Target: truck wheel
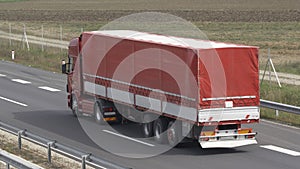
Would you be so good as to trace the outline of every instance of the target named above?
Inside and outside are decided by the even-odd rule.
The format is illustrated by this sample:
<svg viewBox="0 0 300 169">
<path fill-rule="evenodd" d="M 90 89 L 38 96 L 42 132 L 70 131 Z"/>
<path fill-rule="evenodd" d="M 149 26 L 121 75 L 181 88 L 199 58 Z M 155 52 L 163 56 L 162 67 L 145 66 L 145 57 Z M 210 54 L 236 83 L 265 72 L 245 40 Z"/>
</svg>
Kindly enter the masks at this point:
<svg viewBox="0 0 300 169">
<path fill-rule="evenodd" d="M 170 146 L 174 147 L 177 146 L 177 145 L 179 141 L 179 135 L 178 131 L 176 127 L 176 125 L 174 121 L 170 121 L 168 125 L 167 136 L 168 141 Z"/>
<path fill-rule="evenodd" d="M 81 115 L 80 111 L 79 113 L 78 104 L 78 100 L 77 100 L 75 95 L 73 95 L 72 98 L 72 112 L 75 117 L 80 117 Z"/>
<path fill-rule="evenodd" d="M 142 123 L 143 133 L 144 137 L 147 138 L 154 136 L 153 135 L 153 122 L 148 122 L 150 123 Z"/>
<path fill-rule="evenodd" d="M 167 135 L 165 131 L 167 130 L 167 119 L 162 118 L 158 118 L 154 123 L 154 137 L 155 141 L 156 141 L 161 144 L 162 144 L 166 143 L 167 139 Z"/>
<path fill-rule="evenodd" d="M 95 103 L 94 108 L 94 113 L 95 119 L 98 124 L 102 125 L 106 124 L 105 119 L 104 121 L 103 116 L 99 103 Z"/>
</svg>

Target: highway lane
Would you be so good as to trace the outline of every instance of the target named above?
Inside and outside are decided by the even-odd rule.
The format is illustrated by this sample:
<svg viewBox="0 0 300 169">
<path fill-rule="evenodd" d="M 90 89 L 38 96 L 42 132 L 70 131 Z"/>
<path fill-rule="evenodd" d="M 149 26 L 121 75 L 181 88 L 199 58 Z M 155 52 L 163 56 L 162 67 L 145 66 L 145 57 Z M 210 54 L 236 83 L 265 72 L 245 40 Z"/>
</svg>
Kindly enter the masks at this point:
<svg viewBox="0 0 300 169">
<path fill-rule="evenodd" d="M 262 122 L 254 126 L 255 130 L 259 132 L 258 139 L 259 145 L 246 146 L 234 149 L 218 149 L 202 150 L 195 144 L 184 144 L 179 148 L 174 148 L 158 156 L 142 159 L 132 159 L 117 156 L 106 151 L 99 147 L 89 138 L 80 125 L 77 119 L 73 117 L 66 105 L 65 82 L 65 76 L 19 65 L 7 62 L 0 62 L 0 74 L 7 76 L 0 77 L 0 96 L 29 105 L 26 107 L 0 99 L 0 120 L 20 128 L 25 128 L 35 133 L 71 146 L 76 147 L 110 161 L 116 162 L 122 165 L 135 168 L 149 169 L 160 168 L 217 168 L 274 168 L 294 169 L 299 168 L 299 156 L 293 156 L 260 147 L 262 145 L 272 145 L 300 152 L 300 130 L 267 122 Z M 103 128 L 97 125 L 90 118 L 81 118 L 83 122 L 94 128 L 98 128 L 95 134 L 100 134 L 106 143 L 116 147 L 122 153 L 126 153 L 126 148 L 131 149 L 135 149 L 140 153 L 148 153 L 160 146 L 150 140 L 142 140 L 146 143 L 153 144 L 154 147 L 138 143 L 134 141 L 102 131 L 106 129 L 110 131 L 112 129 Z M 128 124 L 123 126 L 115 125 L 114 128 L 124 134 L 139 138 L 141 134 L 136 124 Z M 37 87 L 46 86 L 61 90 L 56 92 L 51 92 Z M 21 79 L 32 83 L 29 84 L 22 84 L 12 81 L 12 79 Z"/>
</svg>

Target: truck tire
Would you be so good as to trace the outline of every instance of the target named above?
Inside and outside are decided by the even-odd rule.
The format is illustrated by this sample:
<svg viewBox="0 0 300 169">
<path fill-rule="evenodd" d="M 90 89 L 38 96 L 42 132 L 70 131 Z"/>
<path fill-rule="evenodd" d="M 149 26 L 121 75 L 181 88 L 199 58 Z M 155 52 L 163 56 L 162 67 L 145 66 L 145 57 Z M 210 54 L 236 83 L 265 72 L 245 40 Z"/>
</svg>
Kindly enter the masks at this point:
<svg viewBox="0 0 300 169">
<path fill-rule="evenodd" d="M 154 137 L 155 141 L 161 144 L 165 144 L 167 141 L 167 132 L 164 132 L 167 130 L 168 120 L 164 118 L 159 118 L 155 120 L 154 125 Z"/>
<path fill-rule="evenodd" d="M 94 113 L 95 119 L 98 124 L 103 125 L 107 124 L 107 122 L 103 119 L 103 115 L 101 110 L 101 106 L 100 103 L 95 103 L 94 108 Z"/>
<path fill-rule="evenodd" d="M 180 134 L 177 126 L 175 122 L 176 121 L 169 121 L 168 126 L 167 135 L 167 139 L 170 146 L 175 147 L 177 146 L 180 141 L 179 138 L 180 140 Z"/>
<path fill-rule="evenodd" d="M 72 95 L 72 112 L 75 117 L 80 117 L 81 115 L 80 111 L 79 113 L 78 105 L 78 101 L 75 95 Z"/>
<path fill-rule="evenodd" d="M 142 131 L 145 138 L 153 137 L 154 133 L 153 135 L 154 131 L 153 133 L 153 122 L 148 122 L 150 123 L 142 123 Z"/>
</svg>

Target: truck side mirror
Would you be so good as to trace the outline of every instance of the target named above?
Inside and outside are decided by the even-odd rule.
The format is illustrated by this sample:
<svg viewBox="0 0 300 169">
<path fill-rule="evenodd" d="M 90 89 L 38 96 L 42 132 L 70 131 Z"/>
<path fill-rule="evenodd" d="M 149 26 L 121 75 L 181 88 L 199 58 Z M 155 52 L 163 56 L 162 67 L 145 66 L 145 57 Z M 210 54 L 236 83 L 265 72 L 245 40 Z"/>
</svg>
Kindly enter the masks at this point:
<svg viewBox="0 0 300 169">
<path fill-rule="evenodd" d="M 62 65 L 61 69 L 63 74 L 67 74 L 67 63 L 66 65 L 65 60 L 62 60 Z"/>
</svg>

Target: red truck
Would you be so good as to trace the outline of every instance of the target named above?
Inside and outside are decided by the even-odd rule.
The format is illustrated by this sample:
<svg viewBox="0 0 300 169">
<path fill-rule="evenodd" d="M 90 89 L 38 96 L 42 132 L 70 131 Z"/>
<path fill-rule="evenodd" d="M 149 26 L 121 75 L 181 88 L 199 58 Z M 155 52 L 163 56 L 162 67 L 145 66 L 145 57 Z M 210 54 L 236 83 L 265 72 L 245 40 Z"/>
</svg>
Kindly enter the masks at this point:
<svg viewBox="0 0 300 169">
<path fill-rule="evenodd" d="M 198 141 L 202 148 L 230 148 L 258 143 L 255 139 L 256 133 L 250 128 L 243 128 L 246 124 L 259 123 L 259 80 L 258 47 L 232 44 L 195 39 L 161 35 L 127 30 L 109 30 L 104 31 L 83 32 L 80 37 L 71 40 L 68 53 L 68 63 L 62 65 L 62 72 L 68 75 L 67 85 L 68 99 L 68 105 L 76 116 L 87 114 L 95 118 L 98 123 L 103 124 L 108 122 L 121 123 L 125 119 L 139 123 L 145 137 L 153 137 L 159 143 L 168 143 L 176 146 L 183 138 Z"/>
</svg>

